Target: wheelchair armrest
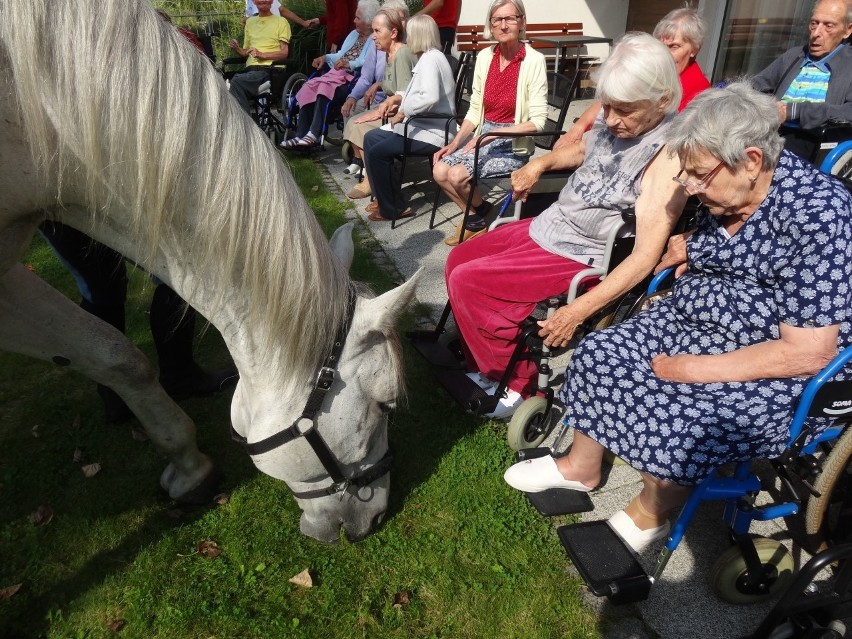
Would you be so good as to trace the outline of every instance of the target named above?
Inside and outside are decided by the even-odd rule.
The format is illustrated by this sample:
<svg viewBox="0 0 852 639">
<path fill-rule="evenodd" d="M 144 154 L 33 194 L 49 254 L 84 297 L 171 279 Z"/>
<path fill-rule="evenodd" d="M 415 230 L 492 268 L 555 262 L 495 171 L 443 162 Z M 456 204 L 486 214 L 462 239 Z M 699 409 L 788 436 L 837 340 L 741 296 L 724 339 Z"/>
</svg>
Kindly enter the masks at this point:
<svg viewBox="0 0 852 639">
<path fill-rule="evenodd" d="M 800 434 L 806 419 L 811 413 L 811 407 L 820 389 L 852 361 L 852 346 L 847 346 L 833 358 L 831 362 L 812 378 L 803 391 L 799 399 L 790 428 L 790 435 L 787 445 L 792 446 Z"/>
<path fill-rule="evenodd" d="M 669 277 L 674 275 L 675 267 L 668 267 L 654 276 L 648 286 L 646 291 L 646 295 L 651 295 L 657 292 L 661 286 Z"/>
</svg>

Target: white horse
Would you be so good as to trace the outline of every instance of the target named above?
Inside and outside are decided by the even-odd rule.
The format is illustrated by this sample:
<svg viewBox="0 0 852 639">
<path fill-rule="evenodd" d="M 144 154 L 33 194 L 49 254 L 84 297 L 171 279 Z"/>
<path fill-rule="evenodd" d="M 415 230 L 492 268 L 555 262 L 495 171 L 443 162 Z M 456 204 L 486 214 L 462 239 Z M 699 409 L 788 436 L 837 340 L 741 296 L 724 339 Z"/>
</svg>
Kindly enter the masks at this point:
<svg viewBox="0 0 852 639">
<path fill-rule="evenodd" d="M 301 532 L 327 542 L 338 540 L 341 526 L 352 540 L 364 537 L 385 514 L 388 496 L 387 414 L 402 393 L 400 354 L 392 326 L 413 295 L 416 278 L 374 300 L 356 292 L 346 273 L 352 258 L 351 226 L 333 237 L 334 254 L 275 149 L 231 98 L 209 63 L 143 0 L 64 0 L 52 4 L 38 0 L 0 0 L 0 348 L 64 364 L 115 390 L 139 418 L 154 445 L 169 459 L 160 484 L 173 498 L 192 498 L 214 471 L 211 461 L 196 448 L 193 423 L 158 385 L 151 363 L 119 332 L 89 315 L 18 264 L 41 220 L 56 218 L 98 239 L 161 278 L 218 327 L 241 374 L 230 411 L 234 430 L 248 442 L 255 466 L 289 485 L 302 509 Z"/>
</svg>

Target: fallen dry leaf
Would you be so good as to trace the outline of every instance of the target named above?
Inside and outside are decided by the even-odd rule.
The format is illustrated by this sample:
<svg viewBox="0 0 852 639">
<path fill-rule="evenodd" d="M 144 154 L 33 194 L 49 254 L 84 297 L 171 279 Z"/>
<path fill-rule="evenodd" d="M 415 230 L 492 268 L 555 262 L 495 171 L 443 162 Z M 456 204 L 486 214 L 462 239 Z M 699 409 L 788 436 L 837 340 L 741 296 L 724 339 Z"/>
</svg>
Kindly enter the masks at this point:
<svg viewBox="0 0 852 639">
<path fill-rule="evenodd" d="M 126 621 L 122 619 L 115 619 L 108 623 L 107 627 L 112 633 L 116 633 L 122 630 L 126 626 Z"/>
<path fill-rule="evenodd" d="M 131 435 L 133 440 L 137 442 L 145 442 L 149 439 L 147 435 L 143 429 L 134 427 L 131 427 Z"/>
<path fill-rule="evenodd" d="M 224 505 L 228 503 L 229 499 L 229 495 L 226 493 L 221 493 L 214 496 L 213 501 L 215 503 L 218 505 Z"/>
<path fill-rule="evenodd" d="M 221 554 L 221 550 L 216 542 L 212 540 L 206 540 L 199 542 L 197 549 L 198 553 L 207 558 L 215 558 Z"/>
<path fill-rule="evenodd" d="M 394 599 L 393 608 L 401 608 L 408 605 L 410 601 L 409 593 L 406 591 L 402 591 L 394 594 Z"/>
<path fill-rule="evenodd" d="M 22 583 L 18 583 L 13 585 L 1 588 L 0 589 L 0 601 L 8 600 L 18 592 L 22 586 Z"/>
<path fill-rule="evenodd" d="M 35 272 L 35 267 L 30 263 L 25 264 L 25 266 L 26 269 L 32 272 Z"/>
<path fill-rule="evenodd" d="M 319 190 L 319 186 L 317 185 L 315 185 L 311 187 L 311 191 L 313 192 L 317 192 Z"/>
<path fill-rule="evenodd" d="M 86 478 L 92 478 L 101 471 L 101 465 L 96 462 L 94 463 L 85 465 L 81 467 L 82 472 Z"/>
<path fill-rule="evenodd" d="M 31 429 L 31 434 L 33 438 L 38 438 L 40 435 L 40 425 L 36 424 Z"/>
<path fill-rule="evenodd" d="M 289 582 L 301 587 L 310 588 L 314 585 L 308 569 L 307 568 L 302 571 L 288 580 Z"/>
<path fill-rule="evenodd" d="M 52 509 L 47 505 L 40 505 L 37 509 L 28 515 L 28 520 L 35 526 L 44 526 L 50 523 L 54 515 Z"/>
</svg>

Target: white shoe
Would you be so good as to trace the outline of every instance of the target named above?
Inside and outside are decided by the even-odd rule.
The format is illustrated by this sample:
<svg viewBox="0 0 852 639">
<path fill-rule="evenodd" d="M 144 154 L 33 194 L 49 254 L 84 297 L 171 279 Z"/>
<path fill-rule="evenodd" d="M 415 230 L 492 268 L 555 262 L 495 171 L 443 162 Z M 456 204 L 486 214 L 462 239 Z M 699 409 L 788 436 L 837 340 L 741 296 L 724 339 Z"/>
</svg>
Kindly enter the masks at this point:
<svg viewBox="0 0 852 639">
<path fill-rule="evenodd" d="M 501 398 L 498 404 L 493 412 L 483 415 L 495 419 L 507 419 L 511 417 L 515 411 L 524 401 L 524 397 L 519 393 L 510 389 L 506 389 L 506 396 Z M 493 390 L 488 394 L 493 394 Z"/>
<path fill-rule="evenodd" d="M 361 170 L 361 165 L 353 162 L 347 167 L 343 171 L 344 175 L 352 177 L 356 177 L 360 174 Z"/>
<path fill-rule="evenodd" d="M 557 468 L 555 460 L 551 455 L 525 460 L 512 465 L 504 472 L 504 480 L 512 487 L 527 493 L 535 493 L 555 488 L 573 490 L 580 492 L 589 492 L 593 489 L 578 481 L 565 479 Z"/>
<path fill-rule="evenodd" d="M 636 553 L 640 553 L 652 544 L 667 537 L 671 528 L 671 524 L 667 520 L 662 526 L 644 530 L 640 529 L 629 516 L 623 510 L 614 514 L 608 521 L 611 527 L 627 545 L 629 545 Z"/>
</svg>

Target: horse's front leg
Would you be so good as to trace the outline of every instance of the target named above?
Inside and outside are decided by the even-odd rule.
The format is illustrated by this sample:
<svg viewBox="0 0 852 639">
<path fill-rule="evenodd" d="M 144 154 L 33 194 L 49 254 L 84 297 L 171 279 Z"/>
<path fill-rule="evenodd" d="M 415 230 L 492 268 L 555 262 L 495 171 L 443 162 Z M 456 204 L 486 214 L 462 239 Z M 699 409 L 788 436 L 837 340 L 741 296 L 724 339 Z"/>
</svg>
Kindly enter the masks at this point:
<svg viewBox="0 0 852 639">
<path fill-rule="evenodd" d="M 194 423 L 165 392 L 159 384 L 152 364 L 122 333 L 86 312 L 21 265 L 17 265 L 0 278 L 0 348 L 31 356 L 75 369 L 90 378 L 115 390 L 139 419 L 151 441 L 170 462 L 161 477 L 161 485 L 173 499 L 198 502 L 208 499 L 214 487 L 210 485 L 215 475 L 212 461 L 197 449 Z"/>
</svg>

